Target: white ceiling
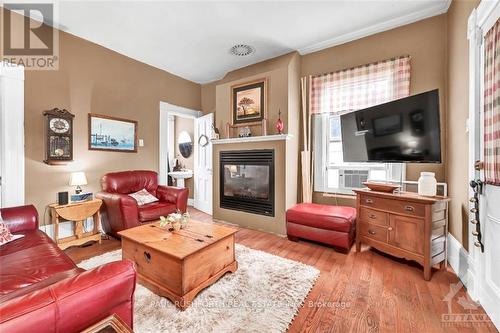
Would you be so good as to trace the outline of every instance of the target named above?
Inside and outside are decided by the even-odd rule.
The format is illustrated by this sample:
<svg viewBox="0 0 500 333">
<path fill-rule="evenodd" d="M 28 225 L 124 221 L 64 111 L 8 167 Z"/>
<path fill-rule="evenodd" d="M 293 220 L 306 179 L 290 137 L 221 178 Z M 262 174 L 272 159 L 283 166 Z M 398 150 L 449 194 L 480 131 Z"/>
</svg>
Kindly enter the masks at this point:
<svg viewBox="0 0 500 333">
<path fill-rule="evenodd" d="M 61 29 L 135 59 L 195 82 L 204 83 L 220 79 L 229 71 L 297 50 L 302 54 L 309 53 L 446 12 L 451 0 L 338 1 L 231 1 L 219 2 L 127 1 L 118 3 L 114 1 L 59 1 L 59 14 L 56 20 Z M 230 47 L 240 43 L 252 45 L 257 51 L 248 57 L 236 57 L 229 54 Z"/>
</svg>

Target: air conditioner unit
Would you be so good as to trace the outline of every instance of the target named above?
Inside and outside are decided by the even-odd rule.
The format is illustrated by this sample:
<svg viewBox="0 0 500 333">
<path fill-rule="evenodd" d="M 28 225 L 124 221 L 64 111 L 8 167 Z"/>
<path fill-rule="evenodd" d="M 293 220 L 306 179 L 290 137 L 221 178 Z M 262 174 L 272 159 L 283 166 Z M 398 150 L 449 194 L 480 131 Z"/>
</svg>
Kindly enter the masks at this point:
<svg viewBox="0 0 500 333">
<path fill-rule="evenodd" d="M 360 188 L 364 187 L 362 183 L 367 181 L 369 176 L 369 170 L 347 169 L 339 169 L 339 184 L 341 189 L 347 189 Z"/>
</svg>

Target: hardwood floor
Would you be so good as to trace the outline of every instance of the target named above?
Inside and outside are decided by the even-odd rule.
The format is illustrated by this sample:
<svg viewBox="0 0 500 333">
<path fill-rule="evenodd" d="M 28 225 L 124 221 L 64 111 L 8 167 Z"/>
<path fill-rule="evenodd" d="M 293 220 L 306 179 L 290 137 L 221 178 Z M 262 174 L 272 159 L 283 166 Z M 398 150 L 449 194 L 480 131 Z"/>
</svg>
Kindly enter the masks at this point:
<svg viewBox="0 0 500 333">
<path fill-rule="evenodd" d="M 492 324 L 488 322 L 459 321 L 459 314 L 473 314 L 476 321 L 484 312 L 480 306 L 475 310 L 466 310 L 462 305 L 468 300 L 464 288 L 460 288 L 449 304 L 444 300 L 451 287 L 460 282 L 451 269 L 435 271 L 431 280 L 427 282 L 423 280 L 421 267 L 417 264 L 398 259 L 364 247 L 361 253 L 356 253 L 354 246 L 348 254 L 343 254 L 323 245 L 302 241 L 296 243 L 269 233 L 246 229 L 240 229 L 236 235 L 236 241 L 246 246 L 314 266 L 320 270 L 321 274 L 289 328 L 289 332 L 413 332 L 420 333 L 443 332 L 498 332 Z M 65 251 L 76 262 L 110 251 L 120 248 L 120 241 L 113 239 L 85 247 L 73 247 Z M 207 222 L 212 222 L 212 217 L 194 209 L 190 209 L 192 218 Z M 442 321 L 447 318 L 454 321 Z"/>
</svg>

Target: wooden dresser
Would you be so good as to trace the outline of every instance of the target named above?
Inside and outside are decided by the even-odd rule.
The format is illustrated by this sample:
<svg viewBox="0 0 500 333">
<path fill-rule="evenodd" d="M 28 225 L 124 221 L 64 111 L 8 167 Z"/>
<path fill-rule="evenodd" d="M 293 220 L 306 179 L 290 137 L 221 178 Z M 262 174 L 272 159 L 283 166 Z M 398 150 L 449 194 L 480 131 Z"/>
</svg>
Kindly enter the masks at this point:
<svg viewBox="0 0 500 333">
<path fill-rule="evenodd" d="M 419 196 L 415 193 L 406 192 L 398 193 L 389 193 L 377 192 L 366 189 L 358 189 L 353 191 L 357 194 L 356 251 L 360 251 L 361 243 L 367 244 L 379 250 L 394 256 L 416 261 L 424 267 L 424 280 L 431 280 L 431 266 L 442 263 L 446 260 L 446 240 L 448 228 L 447 220 L 449 199 L 444 197 L 429 197 Z"/>
</svg>

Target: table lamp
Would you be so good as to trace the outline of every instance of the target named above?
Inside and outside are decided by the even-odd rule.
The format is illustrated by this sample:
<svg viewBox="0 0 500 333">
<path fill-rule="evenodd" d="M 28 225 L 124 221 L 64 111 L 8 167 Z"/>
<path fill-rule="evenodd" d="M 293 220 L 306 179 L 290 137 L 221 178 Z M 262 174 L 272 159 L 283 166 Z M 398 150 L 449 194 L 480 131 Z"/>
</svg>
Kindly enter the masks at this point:
<svg viewBox="0 0 500 333">
<path fill-rule="evenodd" d="M 81 185 L 87 185 L 87 180 L 86 176 L 84 172 L 78 171 L 80 172 L 72 172 L 70 176 L 69 185 L 72 186 L 76 186 L 75 193 L 79 195 L 82 191 Z"/>
</svg>

